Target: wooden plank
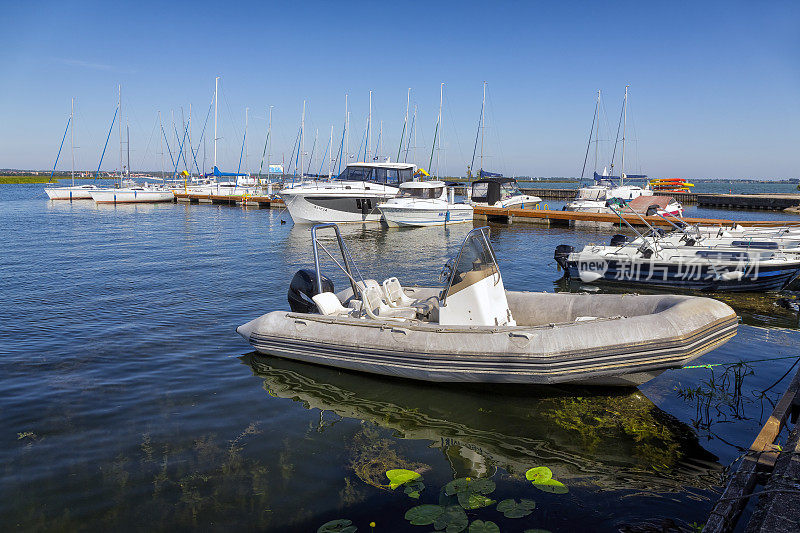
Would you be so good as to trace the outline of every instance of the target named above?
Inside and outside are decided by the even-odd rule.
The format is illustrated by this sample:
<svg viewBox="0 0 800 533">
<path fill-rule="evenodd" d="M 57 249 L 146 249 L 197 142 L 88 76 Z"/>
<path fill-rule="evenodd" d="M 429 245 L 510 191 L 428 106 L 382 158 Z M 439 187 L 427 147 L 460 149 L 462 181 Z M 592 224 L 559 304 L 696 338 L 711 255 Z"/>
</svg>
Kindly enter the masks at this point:
<svg viewBox="0 0 800 533">
<path fill-rule="evenodd" d="M 750 448 L 753 451 L 760 453 L 758 461 L 762 466 L 773 467 L 777 456 L 777 450 L 773 445 L 774 442 L 781 430 L 785 421 L 789 414 L 794 403 L 800 387 L 800 370 L 798 370 L 789 385 L 786 391 L 778 402 L 769 418 L 763 426 Z"/>
</svg>

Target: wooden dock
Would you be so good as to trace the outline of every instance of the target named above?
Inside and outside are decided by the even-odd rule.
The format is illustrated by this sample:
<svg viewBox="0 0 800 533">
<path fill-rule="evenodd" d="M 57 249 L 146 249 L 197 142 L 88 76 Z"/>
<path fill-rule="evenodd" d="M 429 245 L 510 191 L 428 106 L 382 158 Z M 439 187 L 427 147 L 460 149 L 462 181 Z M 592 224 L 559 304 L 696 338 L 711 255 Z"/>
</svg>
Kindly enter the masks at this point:
<svg viewBox="0 0 800 533">
<path fill-rule="evenodd" d="M 609 227 L 622 224 L 618 216 L 610 213 L 593 213 L 540 209 L 512 209 L 475 206 L 474 211 L 474 219 L 479 220 L 484 220 L 511 224 L 516 223 L 534 224 L 548 226 L 586 226 Z M 736 221 L 729 219 L 716 219 L 683 217 L 683 221 L 688 224 L 715 225 L 726 225 L 739 224 L 743 226 L 759 227 L 786 226 L 784 225 L 800 226 L 800 219 L 789 221 L 784 220 L 768 221 Z M 658 216 L 639 216 L 627 212 L 623 217 L 630 225 L 645 227 L 649 224 L 657 227 L 671 227 L 669 222 Z"/>
<path fill-rule="evenodd" d="M 800 194 L 724 194 L 720 193 L 706 194 L 691 192 L 659 192 L 658 195 L 671 196 L 683 204 L 696 204 L 702 207 L 729 209 L 770 210 L 780 211 L 789 208 L 800 206 Z M 572 200 L 577 195 L 577 189 L 569 188 L 526 188 L 522 189 L 525 193 L 537 196 L 543 199 L 566 201 Z"/>
<path fill-rule="evenodd" d="M 222 205 L 236 205 L 249 206 L 263 208 L 282 208 L 286 206 L 281 199 L 268 196 L 228 195 L 219 195 L 188 193 L 175 193 L 175 198 L 177 202 L 194 204 L 204 203 Z"/>
<path fill-rule="evenodd" d="M 799 369 L 736 470 L 729 480 L 722 495 L 715 505 L 702 532 L 720 533 L 743 529 L 747 533 L 789 531 L 800 531 L 800 428 L 796 425 L 790 433 L 785 447 L 774 444 L 789 417 L 795 423 L 800 412 L 800 371 Z M 758 503 L 745 528 L 736 527 L 742 513 L 751 497 L 757 497 Z M 760 491 L 756 491 L 757 486 L 763 487 Z"/>
</svg>

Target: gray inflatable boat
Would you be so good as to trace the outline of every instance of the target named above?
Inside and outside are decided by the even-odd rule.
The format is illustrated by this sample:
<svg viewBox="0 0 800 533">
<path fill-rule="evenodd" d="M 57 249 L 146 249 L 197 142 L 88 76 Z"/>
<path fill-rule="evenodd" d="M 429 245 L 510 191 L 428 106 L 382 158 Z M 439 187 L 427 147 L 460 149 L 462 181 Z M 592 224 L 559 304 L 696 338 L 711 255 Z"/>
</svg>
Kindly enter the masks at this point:
<svg viewBox="0 0 800 533">
<path fill-rule="evenodd" d="M 542 384 L 571 383 L 589 385 L 637 386 L 671 368 L 678 368 L 726 342 L 735 335 L 739 318 L 727 304 L 708 298 L 671 295 L 600 295 L 506 291 L 489 239 L 489 227 L 477 228 L 468 234 L 456 258 L 449 260 L 442 273 L 444 288 L 402 287 L 395 277 L 382 282 L 362 278 L 335 224 L 325 224 L 311 228 L 316 270 L 301 270 L 294 276 L 289 291 L 290 311 L 272 311 L 236 329 L 260 353 L 311 363 L 390 376 L 437 382 L 484 382 Z M 319 249 L 339 265 L 350 281 L 349 289 L 334 294 L 332 283 L 320 273 Z M 334 228 L 342 257 L 330 253 L 317 238 L 317 230 L 328 227 Z"/>
</svg>

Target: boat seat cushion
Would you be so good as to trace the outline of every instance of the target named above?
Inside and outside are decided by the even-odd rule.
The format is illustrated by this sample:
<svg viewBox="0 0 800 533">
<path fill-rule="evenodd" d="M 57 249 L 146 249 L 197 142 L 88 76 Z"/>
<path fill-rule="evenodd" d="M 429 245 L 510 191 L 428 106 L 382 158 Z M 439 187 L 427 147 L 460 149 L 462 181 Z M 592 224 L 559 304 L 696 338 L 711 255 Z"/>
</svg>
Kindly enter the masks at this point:
<svg viewBox="0 0 800 533">
<path fill-rule="evenodd" d="M 369 286 L 360 290 L 364 305 L 364 309 L 369 317 L 374 319 L 391 318 L 402 318 L 411 319 L 416 318 L 417 310 L 412 307 L 390 307 L 383 301 L 381 289 L 373 286 Z"/>
<path fill-rule="evenodd" d="M 317 306 L 321 314 L 328 316 L 331 315 L 349 315 L 352 310 L 343 306 L 337 296 L 331 292 L 323 292 L 313 296 L 312 299 Z"/>
<path fill-rule="evenodd" d="M 409 307 L 413 305 L 414 299 L 407 296 L 404 292 L 399 280 L 395 277 L 392 277 L 385 280 L 382 285 L 383 292 L 389 305 L 392 307 Z"/>
</svg>

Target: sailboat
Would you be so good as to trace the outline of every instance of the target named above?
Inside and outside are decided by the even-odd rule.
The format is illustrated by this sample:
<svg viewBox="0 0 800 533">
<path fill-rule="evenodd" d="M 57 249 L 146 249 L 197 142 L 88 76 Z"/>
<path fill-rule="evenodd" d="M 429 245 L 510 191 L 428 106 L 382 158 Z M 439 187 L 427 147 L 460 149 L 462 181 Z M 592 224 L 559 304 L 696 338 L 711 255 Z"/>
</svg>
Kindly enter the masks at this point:
<svg viewBox="0 0 800 533">
<path fill-rule="evenodd" d="M 614 213 L 610 205 L 630 202 L 640 197 L 653 197 L 653 191 L 649 186 L 641 187 L 634 185 L 624 184 L 624 179 L 647 179 L 646 175 L 626 175 L 624 170 L 625 166 L 625 148 L 627 115 L 628 87 L 626 84 L 622 110 L 620 118 L 622 123 L 622 156 L 621 171 L 619 177 L 610 175 L 606 167 L 601 175 L 594 171 L 593 176 L 595 183 L 591 186 L 579 188 L 578 193 L 574 199 L 564 207 L 565 211 L 601 213 Z M 668 201 L 663 201 L 653 198 L 653 206 L 658 214 L 673 216 L 681 216 L 683 211 L 682 205 L 670 197 Z M 596 165 L 599 122 L 600 102 L 601 94 L 598 90 L 595 112 L 584 162 L 584 172 L 593 135 L 595 139 L 595 163 Z M 612 156 L 611 175 L 614 166 Z M 613 181 L 618 179 L 618 184 Z"/>
<path fill-rule="evenodd" d="M 71 105 L 71 112 L 68 121 L 54 165 L 51 175 L 51 180 L 54 174 L 67 132 L 70 132 L 72 161 L 71 176 L 72 185 L 65 187 L 45 187 L 45 191 L 50 200 L 76 200 L 91 199 L 91 191 L 99 188 L 94 184 L 75 185 L 75 166 L 74 143 L 74 96 Z"/>
<path fill-rule="evenodd" d="M 120 145 L 120 163 L 119 186 L 115 188 L 98 188 L 90 192 L 92 198 L 97 204 L 140 203 L 173 202 L 174 198 L 173 191 L 148 184 L 142 185 L 134 185 L 127 187 L 122 187 L 124 175 L 130 180 L 130 143 L 129 126 L 126 127 L 127 145 L 127 165 L 123 167 L 123 151 L 122 122 L 121 117 L 118 126 Z M 120 85 L 118 109 L 121 114 L 121 87 Z"/>
<path fill-rule="evenodd" d="M 479 123 L 473 153 L 472 161 L 467 172 L 468 176 L 471 180 L 477 146 L 480 138 L 480 167 L 477 180 L 473 181 L 470 186 L 470 200 L 473 205 L 506 208 L 520 208 L 524 209 L 526 205 L 533 206 L 542 201 L 540 197 L 525 194 L 519 189 L 516 179 L 504 177 L 502 174 L 483 171 L 486 88 L 487 84 L 484 80 L 483 87 L 483 96 Z"/>
</svg>

